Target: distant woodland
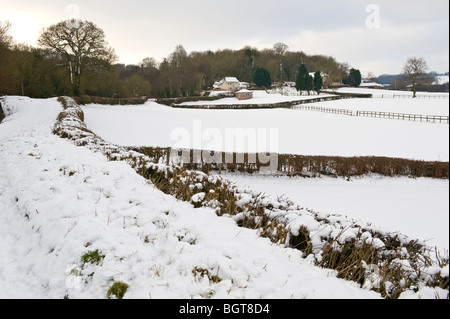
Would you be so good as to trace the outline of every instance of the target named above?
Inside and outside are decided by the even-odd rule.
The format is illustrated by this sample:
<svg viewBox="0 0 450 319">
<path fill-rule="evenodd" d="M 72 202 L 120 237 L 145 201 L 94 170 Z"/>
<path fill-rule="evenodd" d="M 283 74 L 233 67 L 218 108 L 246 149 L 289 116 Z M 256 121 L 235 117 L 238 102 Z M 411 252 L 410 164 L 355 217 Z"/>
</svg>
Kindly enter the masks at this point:
<svg viewBox="0 0 450 319">
<path fill-rule="evenodd" d="M 262 49 L 247 46 L 239 50 L 228 49 L 215 51 L 195 52 L 188 53 L 181 44 L 176 46 L 173 52 L 161 61 L 157 61 L 150 56 L 134 65 L 118 64 L 115 52 L 108 44 L 103 30 L 92 22 L 77 20 L 69 20 L 60 22 L 42 30 L 36 47 L 15 42 L 10 33 L 11 23 L 0 21 L 0 95 L 23 95 L 36 98 L 42 98 L 65 95 L 74 96 L 90 96 L 112 98 L 134 98 L 138 97 L 163 98 L 198 96 L 211 89 L 212 85 L 226 76 L 237 77 L 241 82 L 256 83 L 261 86 L 256 79 L 261 72 L 269 79 L 268 83 L 296 82 L 299 87 L 299 77 L 305 72 L 325 75 L 322 85 L 326 88 L 333 83 L 357 86 L 361 83 L 361 73 L 346 63 L 339 63 L 334 57 L 322 55 L 309 55 L 302 51 L 298 52 L 290 51 L 288 46 L 282 43 L 275 43 L 272 48 Z M 379 77 L 371 79 L 380 83 L 390 82 L 392 88 L 399 89 L 406 88 L 408 82 L 400 75 Z M 431 86 L 434 90 L 448 92 L 448 83 L 441 86 Z M 421 89 L 430 90 L 429 85 Z"/>
<path fill-rule="evenodd" d="M 171 54 L 159 62 L 150 56 L 135 65 L 117 64 L 114 49 L 108 47 L 102 30 L 91 22 L 83 21 L 61 22 L 48 28 L 42 32 L 38 42 L 38 47 L 15 43 L 9 34 L 10 23 L 0 21 L 0 94 L 23 95 L 34 97 L 47 97 L 65 95 L 89 95 L 103 97 L 135 97 L 139 96 L 162 97 L 196 96 L 211 87 L 213 83 L 226 76 L 233 76 L 244 82 L 252 82 L 255 70 L 259 67 L 269 71 L 272 82 L 295 81 L 300 64 L 304 64 L 310 72 L 321 72 L 329 75 L 330 81 L 341 81 L 348 76 L 350 69 L 349 64 L 337 62 L 333 57 L 320 55 L 308 55 L 303 52 L 291 52 L 286 45 L 279 43 L 272 48 L 261 50 L 248 46 L 238 50 L 226 50 L 187 53 L 182 45 L 178 45 Z M 74 39 L 93 34 L 92 40 L 97 46 L 95 52 L 103 50 L 103 54 L 83 56 L 82 62 L 74 45 L 80 44 L 64 43 L 70 50 L 61 47 L 63 34 L 69 34 Z M 94 43 L 82 43 L 85 47 Z"/>
</svg>

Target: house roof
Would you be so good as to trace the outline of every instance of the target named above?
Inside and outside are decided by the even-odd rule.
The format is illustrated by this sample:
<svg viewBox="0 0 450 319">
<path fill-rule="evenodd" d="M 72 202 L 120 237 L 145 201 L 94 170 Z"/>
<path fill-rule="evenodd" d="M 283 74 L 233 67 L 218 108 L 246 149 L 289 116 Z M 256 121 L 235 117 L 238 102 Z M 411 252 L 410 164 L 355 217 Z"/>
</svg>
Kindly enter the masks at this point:
<svg viewBox="0 0 450 319">
<path fill-rule="evenodd" d="M 225 77 L 225 82 L 239 82 L 239 80 L 235 77 Z"/>
<path fill-rule="evenodd" d="M 242 89 L 244 90 L 241 90 L 235 93 L 254 93 L 251 91 L 246 89 Z"/>
<path fill-rule="evenodd" d="M 375 82 L 364 82 L 360 84 L 360 87 L 384 87 L 383 85 Z"/>
</svg>

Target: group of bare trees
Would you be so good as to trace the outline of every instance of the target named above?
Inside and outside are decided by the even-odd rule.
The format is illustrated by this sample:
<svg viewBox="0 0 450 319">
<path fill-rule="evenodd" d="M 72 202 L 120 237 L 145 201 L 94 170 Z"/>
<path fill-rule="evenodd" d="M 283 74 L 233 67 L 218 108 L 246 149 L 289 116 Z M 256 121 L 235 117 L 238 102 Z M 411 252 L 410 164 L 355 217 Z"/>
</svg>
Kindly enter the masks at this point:
<svg viewBox="0 0 450 319">
<path fill-rule="evenodd" d="M 35 48 L 21 44 L 14 44 L 9 32 L 11 24 L 7 22 L 0 23 L 0 93 L 7 93 L 38 96 L 50 96 L 65 93 L 80 95 L 84 73 L 94 74 L 104 72 L 116 58 L 114 51 L 106 43 L 104 31 L 91 22 L 78 20 L 70 20 L 58 23 L 49 27 L 42 31 L 38 41 L 39 48 Z"/>
<path fill-rule="evenodd" d="M 286 44 L 278 43 L 270 49 L 260 50 L 247 46 L 240 50 L 225 50 L 187 53 L 182 45 L 178 45 L 170 55 L 159 64 L 154 58 L 146 58 L 137 65 L 127 66 L 113 63 L 118 59 L 115 52 L 108 44 L 103 30 L 90 21 L 70 20 L 57 23 L 43 30 L 38 40 L 39 49 L 24 45 L 14 44 L 9 32 L 11 25 L 7 22 L 0 23 L 0 94 L 21 94 L 41 97 L 59 95 L 77 95 L 84 94 L 113 97 L 137 96 L 142 95 L 157 97 L 170 97 L 196 95 L 209 87 L 216 81 L 225 76 L 234 76 L 245 82 L 250 82 L 254 79 L 255 71 L 261 68 L 266 69 L 274 82 L 297 81 L 299 66 L 304 66 L 310 71 L 326 73 L 330 81 L 341 81 L 349 75 L 348 64 L 339 63 L 332 57 L 320 55 L 309 56 L 303 52 L 291 52 Z M 427 68 L 425 60 L 413 58 L 407 61 L 404 72 L 413 85 L 413 90 L 420 83 Z"/>
</svg>

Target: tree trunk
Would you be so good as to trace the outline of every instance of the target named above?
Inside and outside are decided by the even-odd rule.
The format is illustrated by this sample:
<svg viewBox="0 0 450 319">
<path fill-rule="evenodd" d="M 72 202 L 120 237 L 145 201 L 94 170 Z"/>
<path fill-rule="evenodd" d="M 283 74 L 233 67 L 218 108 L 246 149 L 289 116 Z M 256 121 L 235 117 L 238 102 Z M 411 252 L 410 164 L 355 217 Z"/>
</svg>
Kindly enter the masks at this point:
<svg viewBox="0 0 450 319">
<path fill-rule="evenodd" d="M 5 117 L 2 104 L 0 100 L 0 124 Z"/>
<path fill-rule="evenodd" d="M 73 84 L 73 94 L 76 96 L 80 96 L 81 92 L 80 90 L 81 84 L 81 74 L 80 74 L 77 72 L 75 72 L 75 78 Z"/>
</svg>

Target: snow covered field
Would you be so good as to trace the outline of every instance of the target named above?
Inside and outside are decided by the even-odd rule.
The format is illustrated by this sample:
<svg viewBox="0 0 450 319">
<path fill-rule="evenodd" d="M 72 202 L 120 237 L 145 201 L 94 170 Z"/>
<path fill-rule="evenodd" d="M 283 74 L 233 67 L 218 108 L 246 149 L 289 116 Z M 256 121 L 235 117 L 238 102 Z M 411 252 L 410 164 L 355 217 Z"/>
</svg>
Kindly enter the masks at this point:
<svg viewBox="0 0 450 319">
<path fill-rule="evenodd" d="M 42 100 L 14 97 L 7 97 L 5 103 L 8 117 L 0 125 L 0 252 L 0 298 L 105 298 L 109 287 L 115 282 L 125 282 L 130 286 L 124 298 L 378 298 L 378 294 L 361 288 L 355 283 L 337 279 L 335 272 L 312 266 L 311 260 L 302 258 L 299 251 L 272 244 L 269 239 L 260 238 L 255 231 L 238 227 L 230 217 L 217 217 L 213 209 L 206 208 L 194 209 L 191 204 L 179 201 L 161 192 L 124 162 L 110 162 L 102 155 L 83 147 L 76 147 L 69 141 L 51 134 L 53 126 L 62 106 L 54 99 Z M 448 181 L 387 179 L 375 186 L 362 179 L 345 190 L 332 182 L 314 186 L 313 179 L 299 188 L 292 184 L 297 180 L 261 180 L 251 178 L 237 181 L 275 196 L 281 191 L 301 204 L 317 211 L 340 213 L 388 228 L 396 225 L 382 222 L 388 214 L 378 214 L 383 204 L 397 206 L 388 195 L 389 189 L 403 188 L 406 193 L 418 194 L 425 192 L 423 199 L 432 200 L 435 194 L 437 215 L 445 206 L 443 193 L 448 190 Z M 140 107 L 85 106 L 87 123 L 103 123 L 104 127 L 117 124 L 115 135 L 132 134 L 133 124 L 125 121 L 134 119 L 138 131 L 155 125 L 149 132 L 151 136 L 164 134 L 164 125 L 170 120 L 185 123 L 197 115 L 212 119 L 198 111 L 186 119 L 187 113 L 150 103 Z M 430 289 L 421 289 L 417 295 L 410 291 L 401 296 L 415 298 L 435 298 L 438 291 L 443 299 L 448 291 Z M 354 211 L 365 205 L 369 193 L 381 194 L 383 199 L 377 203 L 371 202 L 374 208 L 353 216 Z M 361 198 L 356 199 L 357 205 L 338 197 L 337 188 L 343 191 L 339 194 L 361 191 Z M 440 220 L 424 208 L 421 220 L 418 207 L 413 213 L 419 224 L 425 219 Z M 102 256 L 99 263 L 82 262 L 81 257 L 96 251 Z M 115 117 L 122 115 L 124 122 L 114 122 Z M 222 121 L 234 119 L 227 111 L 229 118 L 221 116 Z M 208 276 L 216 276 L 221 280 L 211 280 Z M 442 240 L 441 236 L 434 236 L 434 240 Z M 264 115 L 275 117 L 276 112 Z M 422 127 L 435 127 L 425 123 Z M 448 194 L 445 202 L 448 208 Z"/>
<path fill-rule="evenodd" d="M 241 228 L 230 218 L 219 218 L 212 209 L 194 209 L 192 205 L 179 201 L 162 193 L 124 162 L 109 162 L 104 156 L 73 144 L 52 134 L 52 128 L 57 115 L 62 109 L 56 99 L 36 100 L 10 97 L 4 104 L 13 111 L 0 126 L 0 247 L 0 298 L 105 298 L 109 287 L 115 282 L 123 281 L 130 285 L 124 298 L 381 298 L 378 294 L 361 288 L 355 283 L 337 279 L 334 272 L 314 267 L 298 251 L 271 244 L 270 240 L 259 238 L 255 231 Z M 103 257 L 98 264 L 80 261 L 82 256 L 97 250 Z M 194 269 L 201 269 L 220 278 L 219 282 L 212 281 Z M 422 297 L 434 298 L 434 289 L 429 295 L 421 293 Z"/>
<path fill-rule="evenodd" d="M 449 125 L 373 118 L 354 117 L 308 111 L 284 109 L 254 110 L 222 110 L 178 109 L 160 105 L 150 101 L 141 106 L 111 106 L 91 105 L 83 106 L 87 126 L 103 138 L 115 144 L 129 146 L 149 146 L 194 148 L 195 123 L 200 123 L 200 137 L 208 129 L 218 130 L 224 138 L 211 140 L 206 136 L 201 141 L 200 148 L 223 151 L 252 152 L 270 150 L 288 154 L 347 156 L 382 156 L 434 161 L 449 161 Z M 351 100 L 317 103 L 318 106 L 349 108 L 360 108 L 367 103 L 367 109 L 397 111 L 408 107 L 406 102 L 413 102 L 414 111 L 426 114 L 431 110 L 448 115 L 448 100 L 433 100 L 423 99 L 414 101 L 393 99 Z M 248 145 L 241 147 L 235 143 L 231 146 L 227 145 L 225 138 L 227 129 L 234 131 L 240 128 L 254 130 L 263 129 L 267 133 L 258 140 L 258 145 Z M 181 129 L 190 133 L 189 138 L 184 140 L 176 137 L 171 140 L 171 134 Z M 270 127 L 277 130 L 276 143 L 269 143 Z"/>
<path fill-rule="evenodd" d="M 419 238 L 426 241 L 429 246 L 436 246 L 442 249 L 449 249 L 449 181 L 424 178 L 414 179 L 403 177 L 390 178 L 373 176 L 372 177 L 354 178 L 350 181 L 328 177 L 316 178 L 311 179 L 253 175 L 225 174 L 224 177 L 243 187 L 248 187 L 255 191 L 264 193 L 270 197 L 284 196 L 305 207 L 328 214 L 344 215 L 365 224 L 369 223 L 391 232 L 398 232 L 406 234 L 414 238 Z"/>
</svg>

